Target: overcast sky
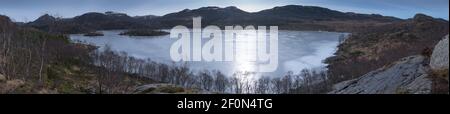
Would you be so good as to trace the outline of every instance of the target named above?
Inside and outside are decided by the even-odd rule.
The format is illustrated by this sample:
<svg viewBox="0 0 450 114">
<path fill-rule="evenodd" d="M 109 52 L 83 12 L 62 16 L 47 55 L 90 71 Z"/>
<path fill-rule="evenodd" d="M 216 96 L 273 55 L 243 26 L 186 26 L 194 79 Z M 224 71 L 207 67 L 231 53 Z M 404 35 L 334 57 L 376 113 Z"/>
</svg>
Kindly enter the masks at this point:
<svg viewBox="0 0 450 114">
<path fill-rule="evenodd" d="M 275 6 L 292 5 L 300 5 L 319 6 L 346 12 L 369 13 L 373 13 L 402 18 L 409 18 L 413 16 L 417 13 L 421 13 L 449 20 L 449 0 L 0 0 L 0 15 L 6 15 L 17 21 L 30 21 L 34 20 L 41 15 L 47 13 L 64 17 L 71 17 L 88 12 L 97 12 L 114 11 L 127 13 L 132 16 L 141 15 L 162 15 L 173 12 L 176 12 L 187 8 L 192 9 L 208 6 L 218 6 L 220 7 L 235 6 L 249 12 L 254 12 L 275 7 Z"/>
</svg>

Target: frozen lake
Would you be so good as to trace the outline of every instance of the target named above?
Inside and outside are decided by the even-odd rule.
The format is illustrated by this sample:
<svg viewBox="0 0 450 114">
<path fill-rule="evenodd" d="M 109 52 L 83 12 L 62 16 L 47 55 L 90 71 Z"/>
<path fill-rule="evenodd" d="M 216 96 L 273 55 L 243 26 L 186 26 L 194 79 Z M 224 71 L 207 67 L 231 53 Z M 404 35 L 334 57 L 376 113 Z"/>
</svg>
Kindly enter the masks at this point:
<svg viewBox="0 0 450 114">
<path fill-rule="evenodd" d="M 303 31 L 289 31 L 279 30 L 279 37 L 278 52 L 279 57 L 278 68 L 275 72 L 265 73 L 262 75 L 273 76 L 283 76 L 286 72 L 291 71 L 295 73 L 300 71 L 303 69 L 322 69 L 327 65 L 323 63 L 324 59 L 333 55 L 339 42 L 339 38 L 347 33 L 325 32 Z M 70 35 L 70 38 L 75 41 L 79 41 L 95 45 L 101 47 L 98 49 L 102 50 L 106 44 L 110 46 L 112 50 L 126 52 L 131 56 L 144 59 L 150 59 L 157 62 L 169 64 L 174 64 L 170 57 L 170 46 L 178 39 L 173 39 L 169 38 L 169 35 L 161 36 L 152 36 L 134 37 L 117 35 L 123 31 L 119 30 L 112 31 L 102 31 L 105 36 L 87 37 L 80 34 L 76 34 Z M 190 69 L 195 70 L 218 70 L 227 75 L 231 75 L 237 72 L 245 72 L 246 69 L 250 69 L 253 65 L 253 63 L 233 61 L 235 62 L 186 62 Z"/>
</svg>

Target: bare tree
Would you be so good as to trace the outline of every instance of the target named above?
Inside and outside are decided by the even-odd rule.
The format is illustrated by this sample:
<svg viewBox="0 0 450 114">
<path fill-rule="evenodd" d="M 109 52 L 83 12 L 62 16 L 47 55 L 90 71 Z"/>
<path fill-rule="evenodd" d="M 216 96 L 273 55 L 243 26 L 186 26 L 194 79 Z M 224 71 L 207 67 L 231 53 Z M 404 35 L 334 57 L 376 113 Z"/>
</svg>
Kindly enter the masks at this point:
<svg viewBox="0 0 450 114">
<path fill-rule="evenodd" d="M 199 80 L 200 83 L 201 81 L 201 88 L 207 91 L 210 91 L 213 85 L 213 79 L 210 72 L 205 70 L 205 71 L 202 72 L 198 75 L 200 75 Z"/>
<path fill-rule="evenodd" d="M 218 71 L 214 74 L 216 74 L 215 83 L 214 81 L 216 91 L 223 93 L 227 92 L 226 91 L 227 85 L 229 85 L 229 82 L 226 76 L 219 71 Z"/>
<path fill-rule="evenodd" d="M 256 86 L 255 93 L 260 94 L 265 94 L 269 93 L 270 85 L 270 78 L 265 76 L 264 76 L 260 78 L 256 81 L 255 86 Z"/>
</svg>

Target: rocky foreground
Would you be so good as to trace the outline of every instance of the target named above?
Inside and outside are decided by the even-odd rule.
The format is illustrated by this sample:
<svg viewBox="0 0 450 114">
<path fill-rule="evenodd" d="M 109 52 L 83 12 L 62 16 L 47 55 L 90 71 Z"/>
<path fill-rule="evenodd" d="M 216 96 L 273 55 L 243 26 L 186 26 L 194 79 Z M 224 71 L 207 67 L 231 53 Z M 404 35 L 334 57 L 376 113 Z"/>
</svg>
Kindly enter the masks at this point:
<svg viewBox="0 0 450 114">
<path fill-rule="evenodd" d="M 423 94 L 436 93 L 446 89 L 448 94 L 448 81 L 449 57 L 448 34 L 445 39 L 439 42 L 434 49 L 431 59 L 428 57 L 421 55 L 412 56 L 404 58 L 392 64 L 368 73 L 356 79 L 345 81 L 334 85 L 333 91 L 328 93 L 335 94 Z M 442 80 L 446 80 L 446 82 Z"/>
</svg>

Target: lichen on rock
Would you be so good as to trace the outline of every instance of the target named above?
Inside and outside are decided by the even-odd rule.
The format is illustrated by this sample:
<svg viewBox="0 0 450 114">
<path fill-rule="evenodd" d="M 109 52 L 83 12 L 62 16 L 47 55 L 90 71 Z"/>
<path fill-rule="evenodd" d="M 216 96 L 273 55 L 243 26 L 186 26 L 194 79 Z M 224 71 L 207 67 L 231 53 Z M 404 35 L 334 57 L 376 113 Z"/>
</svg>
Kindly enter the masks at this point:
<svg viewBox="0 0 450 114">
<path fill-rule="evenodd" d="M 425 94 L 431 92 L 431 80 L 425 77 L 429 76 L 428 75 L 427 70 L 428 70 L 424 62 L 427 59 L 423 56 L 411 56 L 402 59 L 390 66 L 378 69 L 367 74 L 359 78 L 350 81 L 346 81 L 335 85 L 334 90 L 329 93 L 333 94 Z"/>
<path fill-rule="evenodd" d="M 448 76 L 446 77 L 442 77 L 445 78 L 448 82 L 448 78 L 449 60 L 449 43 L 448 36 L 449 38 L 448 34 L 444 39 L 439 42 L 435 47 L 432 55 L 430 61 L 430 66 L 433 71 L 433 72 L 438 73 L 442 76 Z M 443 74 L 445 75 L 442 75 Z"/>
</svg>

